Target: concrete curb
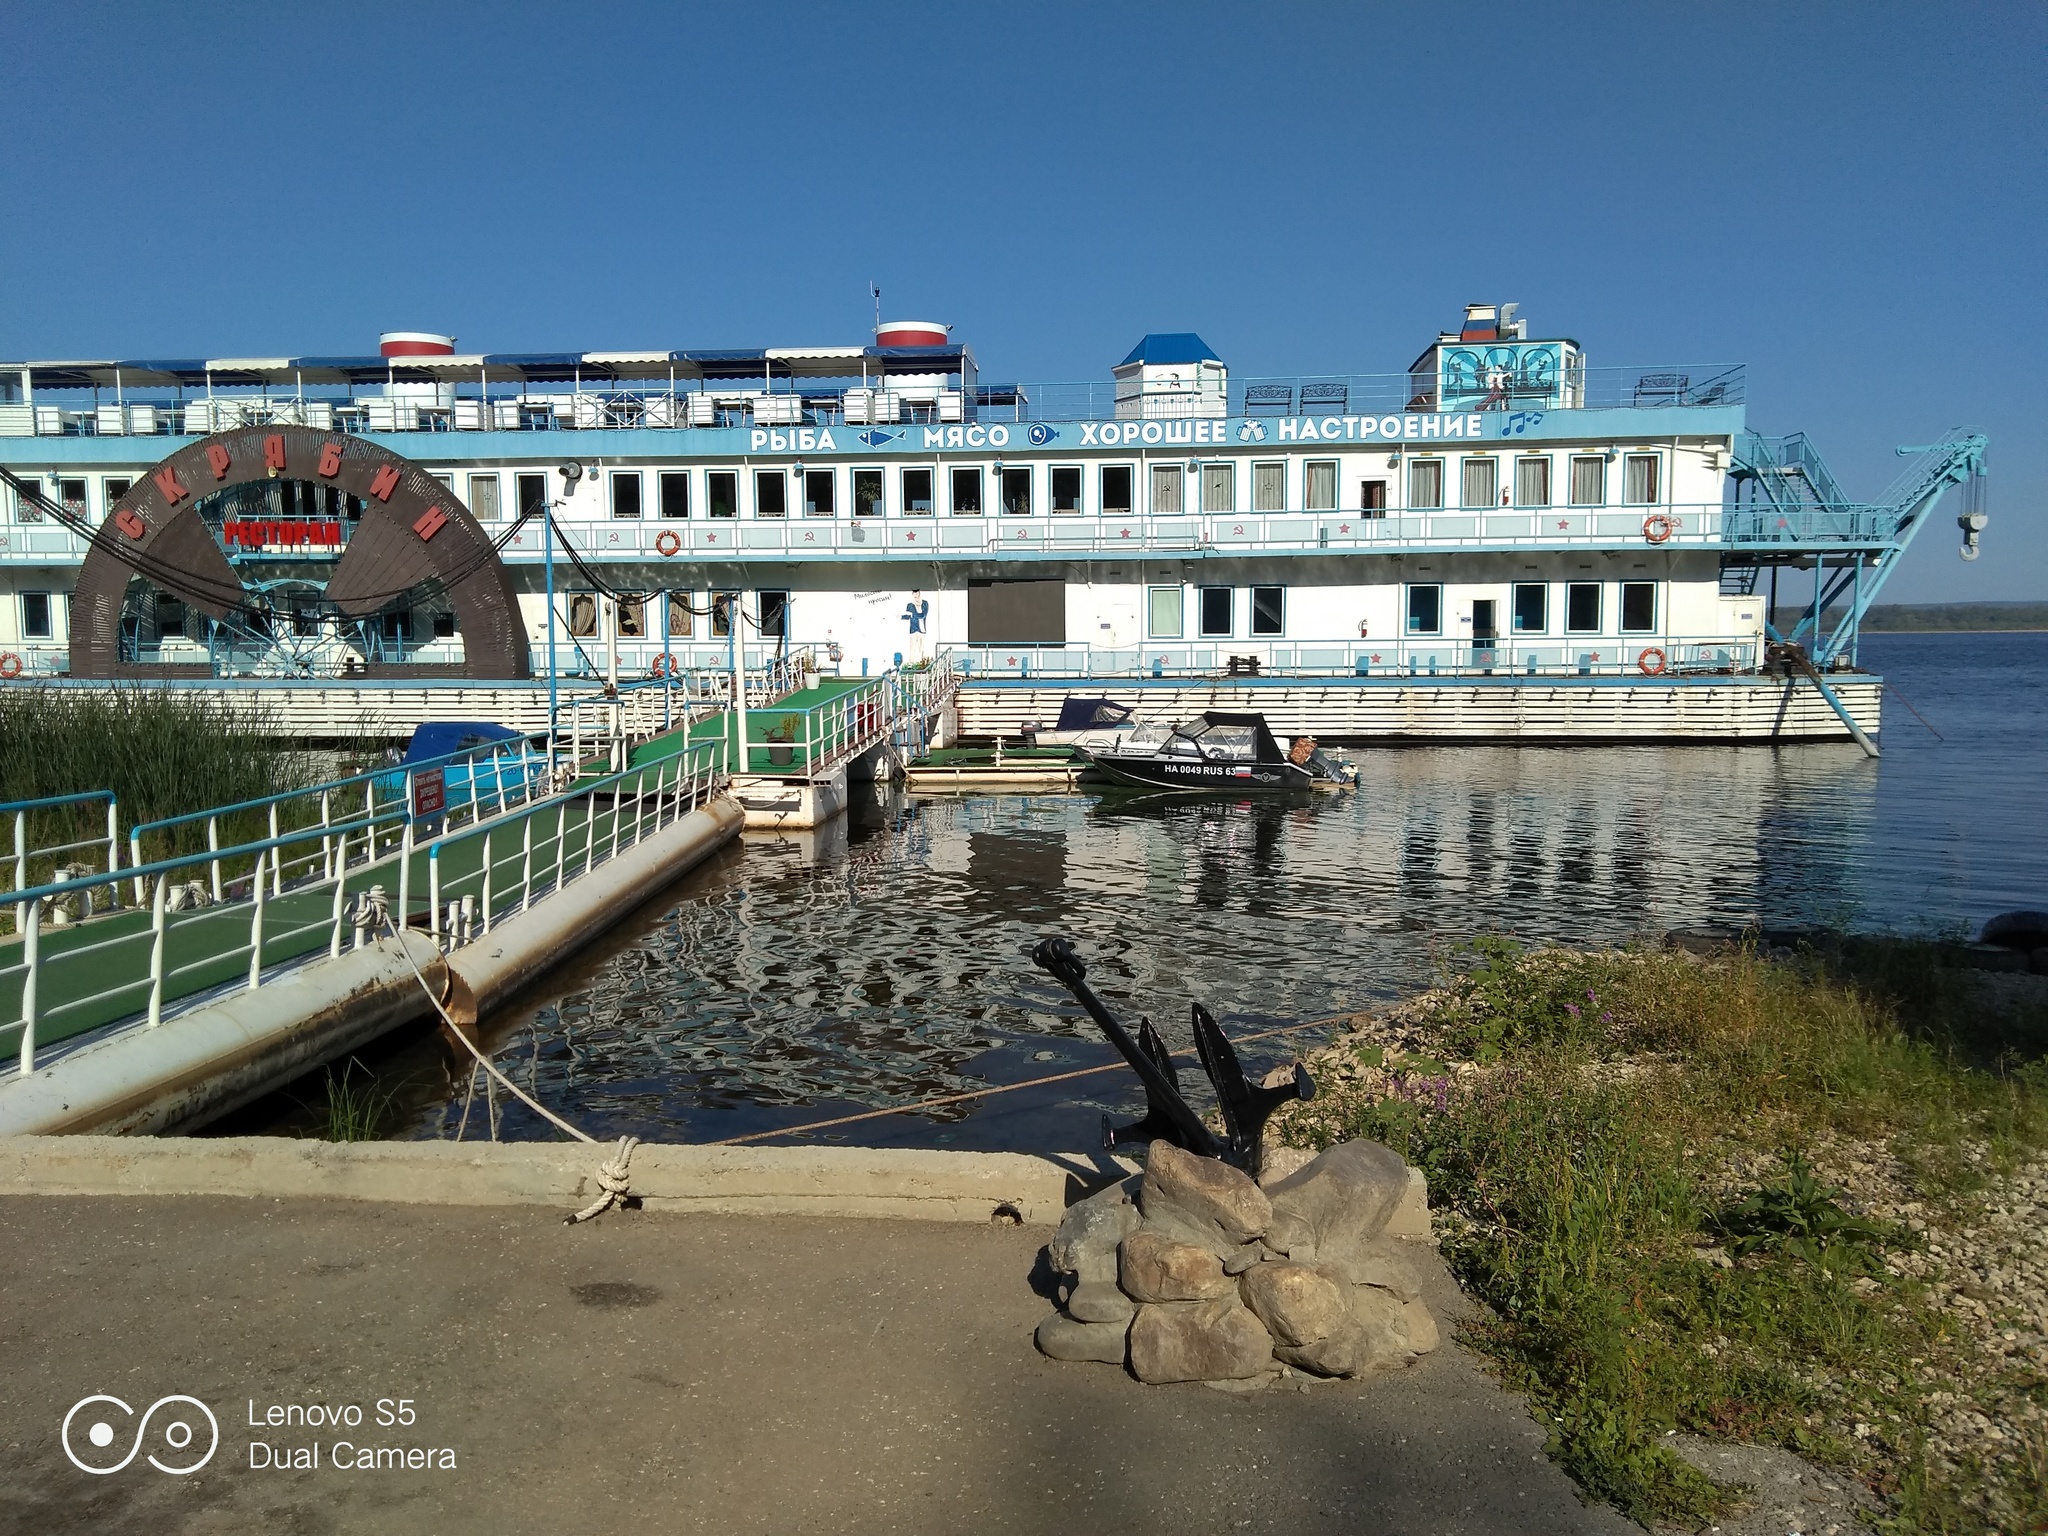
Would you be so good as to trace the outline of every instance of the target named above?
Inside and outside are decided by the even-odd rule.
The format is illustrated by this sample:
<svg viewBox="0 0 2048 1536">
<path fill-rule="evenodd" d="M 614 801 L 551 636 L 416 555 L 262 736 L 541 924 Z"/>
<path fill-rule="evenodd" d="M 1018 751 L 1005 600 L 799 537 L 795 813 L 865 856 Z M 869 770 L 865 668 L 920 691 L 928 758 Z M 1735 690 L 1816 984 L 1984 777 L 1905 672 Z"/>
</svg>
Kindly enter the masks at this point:
<svg viewBox="0 0 2048 1536">
<path fill-rule="evenodd" d="M 611 1152 L 610 1144 L 399 1142 L 336 1143 L 263 1137 L 174 1139 L 86 1136 L 0 1137 L 0 1194 L 63 1196 L 193 1195 L 341 1199 L 411 1204 L 545 1206 L 567 1213 L 593 1198 L 595 1169 Z M 1055 1226 L 1068 1203 L 1138 1169 L 1134 1162 L 1104 1155 L 995 1153 L 828 1147 L 779 1148 L 642 1145 L 631 1156 L 632 1189 L 650 1210 L 719 1214 L 798 1215 L 983 1223 L 1011 1217 L 1033 1226 Z M 1409 1190 L 1388 1230 L 1398 1236 L 1428 1235 L 1426 1183 L 1411 1169 Z"/>
</svg>

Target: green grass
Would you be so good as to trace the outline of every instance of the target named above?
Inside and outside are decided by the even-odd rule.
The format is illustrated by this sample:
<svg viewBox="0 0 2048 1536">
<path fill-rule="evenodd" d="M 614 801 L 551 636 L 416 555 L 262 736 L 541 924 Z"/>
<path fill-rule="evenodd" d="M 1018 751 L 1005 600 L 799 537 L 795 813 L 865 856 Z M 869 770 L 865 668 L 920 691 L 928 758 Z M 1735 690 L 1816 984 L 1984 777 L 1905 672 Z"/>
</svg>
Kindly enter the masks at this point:
<svg viewBox="0 0 2048 1536">
<path fill-rule="evenodd" d="M 323 1139 L 336 1142 L 380 1140 L 398 1100 L 398 1089 L 378 1089 L 375 1074 L 351 1056 L 338 1073 L 331 1064 L 324 1073 L 325 1123 Z M 360 1067 L 362 1075 L 360 1082 L 355 1075 Z"/>
<path fill-rule="evenodd" d="M 1808 1159 L 1849 1145 L 1881 1148 L 1902 1162 L 1918 1199 L 1957 1211 L 1997 1164 L 2048 1143 L 2047 1019 L 2038 1008 L 1992 1020 L 1939 943 L 1850 941 L 1780 964 L 1744 952 L 1706 963 L 1667 953 L 1523 954 L 1505 940 L 1487 940 L 1415 1021 L 1419 1050 L 1349 1045 L 1371 1085 L 1289 1110 L 1294 1138 L 1318 1145 L 1361 1134 L 1388 1142 L 1429 1174 L 1447 1261 L 1489 1309 L 1467 1332 L 1549 1424 L 1552 1454 L 1590 1491 L 1640 1520 L 1702 1524 L 1727 1509 L 1731 1497 L 1660 1444 L 1671 1429 L 1776 1444 L 1861 1474 L 1891 1498 L 1903 1529 L 1986 1529 L 1977 1490 L 1935 1480 L 1919 1447 L 1924 1366 L 1961 1346 L 1951 1322 L 1884 1258 L 1913 1240 L 1903 1227 L 1854 1212 Z M 2010 1518 L 2048 1519 L 2048 1492 L 2024 1481 L 1996 1490 Z"/>
</svg>

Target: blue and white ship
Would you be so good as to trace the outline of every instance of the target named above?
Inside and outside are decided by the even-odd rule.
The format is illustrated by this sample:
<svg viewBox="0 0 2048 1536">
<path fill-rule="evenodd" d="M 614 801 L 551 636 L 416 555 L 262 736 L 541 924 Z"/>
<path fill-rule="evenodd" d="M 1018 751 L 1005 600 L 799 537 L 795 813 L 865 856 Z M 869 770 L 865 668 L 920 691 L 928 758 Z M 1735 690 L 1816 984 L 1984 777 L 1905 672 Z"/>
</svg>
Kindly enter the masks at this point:
<svg viewBox="0 0 2048 1536">
<path fill-rule="evenodd" d="M 1957 432 L 1912 453 L 1892 490 L 1872 504 L 1849 501 L 1805 439 L 1752 433 L 1740 364 L 1594 365 L 1574 338 L 1533 336 L 1513 306 L 1473 305 L 1402 372 L 1242 379 L 1194 332 L 1146 335 L 1096 382 L 993 384 L 945 324 L 892 322 L 855 345 L 531 354 L 458 351 L 451 336 L 390 332 L 373 356 L 0 362 L 0 677 L 136 678 L 274 690 L 284 714 L 380 709 L 400 733 L 420 719 L 515 716 L 547 676 L 635 676 L 727 664 L 735 622 L 750 662 L 803 651 L 824 671 L 873 674 L 945 654 L 968 679 L 957 706 L 963 735 L 1012 734 L 1077 692 L 1116 699 L 1150 717 L 1244 708 L 1329 741 L 1827 738 L 1878 732 L 1878 681 L 1857 670 L 1858 621 L 1951 485 L 1965 486 L 1965 555 L 1977 547 L 1984 438 Z M 1791 569 L 1805 613 L 1773 628 L 1780 575 Z M 378 529 L 395 485 L 406 521 Z M 480 598 L 476 570 L 488 558 L 503 572 Z"/>
</svg>

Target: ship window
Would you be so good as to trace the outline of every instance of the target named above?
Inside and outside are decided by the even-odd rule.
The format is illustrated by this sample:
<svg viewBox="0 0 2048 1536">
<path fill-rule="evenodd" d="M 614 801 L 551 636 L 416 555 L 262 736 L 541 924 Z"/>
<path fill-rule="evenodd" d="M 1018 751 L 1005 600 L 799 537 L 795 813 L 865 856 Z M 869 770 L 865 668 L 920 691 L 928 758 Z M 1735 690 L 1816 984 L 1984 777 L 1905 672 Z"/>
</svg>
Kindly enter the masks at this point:
<svg viewBox="0 0 2048 1536">
<path fill-rule="evenodd" d="M 1547 586 L 1540 583 L 1524 583 L 1513 586 L 1512 624 L 1514 632 L 1539 634 L 1547 631 Z"/>
<path fill-rule="evenodd" d="M 547 476 L 543 473 L 522 473 L 515 476 L 515 489 L 519 514 L 523 516 L 532 515 L 537 516 L 545 511 L 548 499 L 548 487 Z"/>
<path fill-rule="evenodd" d="M 182 637 L 185 632 L 185 608 L 183 602 L 168 593 L 158 592 L 156 596 L 155 605 L 156 626 L 159 637 Z"/>
<path fill-rule="evenodd" d="M 110 507 L 128 492 L 132 484 L 131 480 L 124 478 L 109 478 L 104 483 L 104 495 L 106 504 Z"/>
<path fill-rule="evenodd" d="M 806 516 L 829 517 L 835 515 L 836 476 L 831 470 L 818 471 L 806 471 L 803 477 L 804 489 L 804 511 Z"/>
<path fill-rule="evenodd" d="M 934 470 L 927 468 L 902 470 L 902 509 L 906 514 L 931 515 L 934 510 Z"/>
<path fill-rule="evenodd" d="M 456 634 L 456 616 L 451 612 L 438 612 L 432 615 L 432 628 L 435 639 L 451 639 Z M 295 609 L 293 615 L 294 632 L 298 634 L 308 634 L 313 632 L 309 623 L 310 615 L 304 609 Z"/>
<path fill-rule="evenodd" d="M 1461 488 L 1461 505 L 1469 509 L 1490 509 L 1497 499 L 1498 485 L 1498 461 L 1491 457 L 1468 457 L 1462 461 Z"/>
<path fill-rule="evenodd" d="M 1437 634 L 1441 632 L 1442 588 L 1437 584 L 1418 584 L 1407 587 L 1406 629 L 1409 634 Z"/>
<path fill-rule="evenodd" d="M 1077 466 L 1056 466 L 1051 469 L 1051 509 L 1055 514 L 1082 512 L 1082 469 Z"/>
<path fill-rule="evenodd" d="M 1256 637 L 1275 637 L 1284 634 L 1284 587 L 1276 586 L 1255 586 L 1251 588 L 1251 634 Z"/>
<path fill-rule="evenodd" d="M 610 477 L 611 501 L 611 514 L 614 519 L 638 520 L 642 514 L 642 478 L 638 472 L 613 472 Z"/>
<path fill-rule="evenodd" d="M 500 516 L 499 477 L 495 474 L 471 474 L 468 481 L 469 493 L 469 508 L 473 516 L 482 521 L 496 520 Z M 307 490 L 315 489 L 309 486 Z"/>
<path fill-rule="evenodd" d="M 636 595 L 614 599 L 614 622 L 618 636 L 623 639 L 641 639 L 646 637 L 645 599 Z"/>
<path fill-rule="evenodd" d="M 1519 458 L 1515 463 L 1515 504 L 1520 507 L 1541 508 L 1551 505 L 1550 477 L 1551 465 L 1548 456 Z"/>
<path fill-rule="evenodd" d="M 1420 459 L 1410 462 L 1408 506 L 1418 509 L 1434 509 L 1443 506 L 1443 461 L 1439 459 Z"/>
<path fill-rule="evenodd" d="M 21 593 L 22 634 L 27 639 L 51 639 L 51 612 L 50 595 L 46 592 L 32 592 Z"/>
<path fill-rule="evenodd" d="M 1151 511 L 1156 515 L 1177 515 L 1183 510 L 1182 493 L 1183 470 L 1179 464 L 1153 464 L 1151 468 Z"/>
<path fill-rule="evenodd" d="M 732 599 L 730 594 L 719 593 L 712 596 L 711 633 L 714 638 L 728 638 L 731 633 L 731 609 Z"/>
<path fill-rule="evenodd" d="M 586 638 L 596 636 L 598 627 L 598 607 L 595 595 L 587 593 L 576 593 L 569 596 L 567 629 L 573 637 Z"/>
<path fill-rule="evenodd" d="M 1282 511 L 1286 509 L 1286 466 L 1284 461 L 1254 464 L 1253 511 Z"/>
<path fill-rule="evenodd" d="M 1229 637 L 1232 633 L 1233 589 L 1225 586 L 1204 586 L 1199 589 L 1199 621 L 1200 635 L 1205 638 Z"/>
<path fill-rule="evenodd" d="M 856 469 L 853 473 L 853 512 L 855 516 L 877 516 L 883 513 L 883 471 L 876 469 Z"/>
<path fill-rule="evenodd" d="M 1387 506 L 1387 482 L 1383 479 L 1367 479 L 1360 482 L 1359 508 L 1373 518 L 1384 518 Z"/>
<path fill-rule="evenodd" d="M 1659 458 L 1653 454 L 1635 454 L 1625 457 L 1624 502 L 1629 505 L 1653 505 L 1659 501 Z"/>
<path fill-rule="evenodd" d="M 1133 509 L 1133 474 L 1130 465 L 1104 467 L 1101 471 L 1099 512 L 1105 516 L 1128 516 Z"/>
<path fill-rule="evenodd" d="M 1153 587 L 1148 589 L 1148 636 L 1155 639 L 1181 639 L 1184 632 L 1184 589 L 1177 586 L 1167 587 Z"/>
<path fill-rule="evenodd" d="M 669 471 L 658 474 L 659 516 L 664 519 L 675 520 L 687 519 L 690 515 L 689 498 L 689 479 L 687 471 Z"/>
<path fill-rule="evenodd" d="M 1622 582 L 1620 592 L 1620 630 L 1626 633 L 1640 633 L 1655 629 L 1656 587 L 1653 582 Z"/>
<path fill-rule="evenodd" d="M 1305 464 L 1305 509 L 1312 511 L 1335 510 L 1337 503 L 1337 463 L 1333 461 L 1313 461 Z"/>
<path fill-rule="evenodd" d="M 755 475 L 755 503 L 757 519 L 781 519 L 787 515 L 787 480 L 782 470 L 766 471 L 756 470 Z"/>
<path fill-rule="evenodd" d="M 691 638 L 693 634 L 693 613 L 690 593 L 672 592 L 668 594 L 667 609 L 667 622 L 668 634 L 674 638 Z"/>
<path fill-rule="evenodd" d="M 1566 631 L 1572 633 L 1597 633 L 1601 627 L 1601 585 L 1596 582 L 1575 582 L 1568 585 L 1567 598 Z"/>
<path fill-rule="evenodd" d="M 1003 512 L 1007 515 L 1029 515 L 1032 510 L 1032 471 L 1028 466 L 1004 468 L 1000 472 L 1000 487 Z"/>
<path fill-rule="evenodd" d="M 983 511 L 983 493 L 982 472 L 979 467 L 955 467 L 950 473 L 951 509 L 953 515 L 980 515 Z"/>
<path fill-rule="evenodd" d="M 738 517 L 738 472 L 712 471 L 707 474 L 708 517 L 729 519 Z"/>
<path fill-rule="evenodd" d="M 66 478 L 59 481 L 59 500 L 74 511 L 85 511 L 87 503 L 87 482 L 81 478 L 74 479 Z"/>
<path fill-rule="evenodd" d="M 1203 466 L 1201 473 L 1201 511 L 1225 514 L 1234 510 L 1234 466 L 1230 464 L 1213 464 Z"/>
<path fill-rule="evenodd" d="M 760 632 L 764 639 L 784 639 L 787 634 L 790 593 L 786 590 L 763 590 L 758 593 Z"/>
<path fill-rule="evenodd" d="M 1597 506 L 1605 503 L 1605 460 L 1598 456 L 1574 456 L 1571 461 L 1571 504 L 1577 506 Z"/>
</svg>

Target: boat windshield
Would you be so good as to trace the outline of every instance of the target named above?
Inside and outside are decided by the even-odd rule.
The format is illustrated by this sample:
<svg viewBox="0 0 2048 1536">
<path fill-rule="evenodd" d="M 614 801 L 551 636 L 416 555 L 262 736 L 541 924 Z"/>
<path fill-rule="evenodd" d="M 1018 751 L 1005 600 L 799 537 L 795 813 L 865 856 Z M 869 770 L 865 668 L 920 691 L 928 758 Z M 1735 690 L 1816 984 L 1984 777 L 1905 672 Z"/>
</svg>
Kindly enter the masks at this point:
<svg viewBox="0 0 2048 1536">
<path fill-rule="evenodd" d="M 1249 726 L 1213 725 L 1199 731 L 1199 746 L 1204 756 L 1211 759 L 1234 761 L 1255 761 L 1257 748 L 1255 732 Z"/>
</svg>

